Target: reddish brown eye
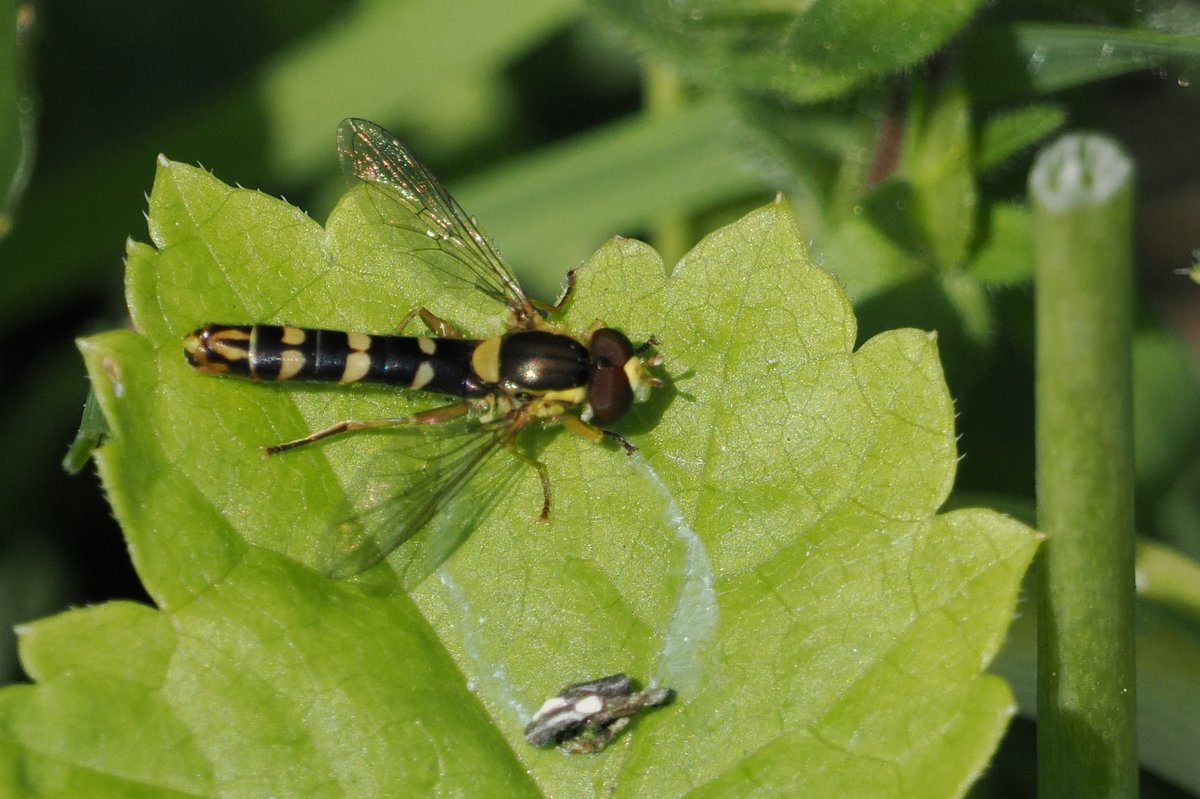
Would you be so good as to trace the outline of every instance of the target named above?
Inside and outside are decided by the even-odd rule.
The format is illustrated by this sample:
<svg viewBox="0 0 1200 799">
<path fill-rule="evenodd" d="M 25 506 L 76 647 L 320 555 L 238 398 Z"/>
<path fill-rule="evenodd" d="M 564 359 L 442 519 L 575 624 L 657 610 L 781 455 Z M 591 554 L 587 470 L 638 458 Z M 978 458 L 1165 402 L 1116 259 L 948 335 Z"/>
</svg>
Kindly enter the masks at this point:
<svg viewBox="0 0 1200 799">
<path fill-rule="evenodd" d="M 633 403 L 633 392 L 624 369 L 625 364 L 633 355 L 633 346 L 623 334 L 610 328 L 602 328 L 594 332 L 589 343 L 591 370 L 588 391 L 588 402 L 592 411 L 591 421 L 601 426 L 615 422 L 624 416 Z"/>
<path fill-rule="evenodd" d="M 628 338 L 618 331 L 610 328 L 602 328 L 595 331 L 591 337 L 589 344 L 589 350 L 593 364 L 604 362 L 619 369 L 623 369 L 625 364 L 633 354 L 634 349 Z"/>
</svg>

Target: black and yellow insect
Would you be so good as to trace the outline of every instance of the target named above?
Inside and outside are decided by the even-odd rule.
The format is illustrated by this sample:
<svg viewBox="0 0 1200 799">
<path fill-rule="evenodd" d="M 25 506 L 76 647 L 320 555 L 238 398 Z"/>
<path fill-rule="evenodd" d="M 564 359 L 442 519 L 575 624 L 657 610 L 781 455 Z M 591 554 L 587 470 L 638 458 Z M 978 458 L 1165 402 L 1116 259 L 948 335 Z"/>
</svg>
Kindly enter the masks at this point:
<svg viewBox="0 0 1200 799">
<path fill-rule="evenodd" d="M 632 454 L 634 445 L 606 427 L 620 420 L 634 402 L 645 400 L 659 381 L 647 371 L 660 361 L 643 355 L 654 340 L 636 348 L 624 334 L 598 322 L 578 336 L 546 320 L 565 305 L 574 284 L 569 274 L 567 292 L 557 305 L 546 305 L 528 298 L 489 238 L 429 171 L 389 131 L 362 119 L 346 119 L 339 126 L 337 144 L 342 167 L 352 181 L 364 182 L 365 206 L 385 224 L 422 237 L 424 245 L 412 252 L 451 283 L 468 284 L 504 305 L 511 314 L 503 334 L 482 339 L 470 339 L 424 308 L 411 309 L 399 324 L 398 332 L 418 316 L 432 332 L 431 336 L 379 335 L 264 324 L 206 324 L 184 338 L 184 357 L 198 372 L 266 381 L 310 380 L 348 383 L 371 382 L 462 398 L 459 402 L 400 417 L 344 421 L 295 440 L 266 447 L 267 456 L 354 430 L 406 427 L 457 439 L 409 476 L 395 477 L 364 524 L 346 527 L 325 572 L 342 578 L 368 569 L 421 529 L 474 477 L 491 454 L 503 448 L 536 469 L 542 484 L 541 520 L 550 516 L 550 484 L 544 465 L 513 448 L 518 433 L 534 420 L 558 424 L 594 444 L 609 436 Z"/>
</svg>

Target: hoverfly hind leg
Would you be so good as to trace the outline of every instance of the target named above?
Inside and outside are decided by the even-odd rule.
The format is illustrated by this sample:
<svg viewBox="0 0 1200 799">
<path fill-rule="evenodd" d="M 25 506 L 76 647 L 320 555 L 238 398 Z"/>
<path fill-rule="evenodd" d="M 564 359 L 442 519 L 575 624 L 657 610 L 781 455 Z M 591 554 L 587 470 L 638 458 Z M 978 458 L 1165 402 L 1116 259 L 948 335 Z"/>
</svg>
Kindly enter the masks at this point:
<svg viewBox="0 0 1200 799">
<path fill-rule="evenodd" d="M 551 502 L 550 484 L 548 472 L 544 464 L 532 457 L 516 450 L 510 443 L 508 447 L 509 453 L 519 460 L 536 470 L 540 481 L 543 495 L 543 504 L 538 517 L 538 522 L 545 523 L 549 521 Z"/>
<path fill-rule="evenodd" d="M 429 410 L 408 416 L 371 420 L 346 420 L 298 439 L 263 448 L 262 452 L 264 458 L 301 447 L 319 441 L 347 433 L 365 430 L 374 430 L 407 425 L 427 425 L 444 423 L 467 415 L 472 409 L 471 403 L 460 403 Z"/>
</svg>

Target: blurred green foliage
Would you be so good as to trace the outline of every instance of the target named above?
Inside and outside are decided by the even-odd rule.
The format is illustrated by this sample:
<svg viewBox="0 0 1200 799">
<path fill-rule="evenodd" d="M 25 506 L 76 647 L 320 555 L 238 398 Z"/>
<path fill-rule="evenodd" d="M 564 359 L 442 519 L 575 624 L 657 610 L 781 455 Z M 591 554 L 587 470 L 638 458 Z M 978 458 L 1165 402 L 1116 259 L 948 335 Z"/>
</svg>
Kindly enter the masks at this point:
<svg viewBox="0 0 1200 799">
<path fill-rule="evenodd" d="M 0 2 L 4 32 L 0 47 L 0 223 L 12 225 L 0 243 L 0 338 L 6 358 L 0 419 L 0 506 L 7 520 L 0 544 L 0 621 L 4 628 L 66 606 L 116 596 L 144 598 L 94 480 L 65 478 L 59 467 L 87 390 L 71 338 L 126 319 L 119 288 L 124 239 L 144 231 L 144 202 L 158 153 L 214 168 L 220 177 L 290 198 L 320 221 L 341 191 L 331 134 L 344 115 L 372 118 L 401 134 L 484 223 L 536 296 L 552 296 L 564 273 L 613 233 L 654 237 L 665 214 L 685 219 L 694 238 L 784 190 L 817 259 L 846 285 L 860 321 L 859 340 L 896 326 L 938 330 L 941 355 L 960 416 L 958 491 L 982 493 L 1023 508 L 1033 497 L 1030 259 L 1024 176 L 1033 146 L 1062 126 L 1106 128 L 1124 140 L 1140 163 L 1144 305 L 1135 345 L 1138 518 L 1142 533 L 1177 550 L 1171 574 L 1193 575 L 1200 548 L 1200 385 L 1195 354 L 1174 331 L 1196 321 L 1194 287 L 1174 272 L 1190 265 L 1200 214 L 1189 204 L 1200 166 L 1192 132 L 1200 121 L 1193 82 L 1200 14 L 1187 4 L 840 2 L 802 11 L 754 3 L 660 3 L 527 0 L 514 4 L 414 2 L 135 4 L 42 3 Z M 1142 705 L 1145 762 L 1167 781 L 1147 781 L 1148 797 L 1200 793 L 1200 765 L 1192 758 L 1155 759 L 1169 741 L 1196 740 L 1200 707 L 1150 698 Z M 1144 599 L 1158 663 L 1179 663 L 1171 678 L 1193 677 L 1200 612 L 1194 595 Z M 675 107 L 639 108 L 640 72 L 635 54 L 683 81 Z M 1005 761 L 1008 746 L 976 794 L 1016 796 L 1030 765 Z M 1002 663 L 1022 664 L 1030 653 L 1018 635 Z M 15 675 L 11 637 L 6 632 L 0 667 Z M 35 95 L 38 157 L 25 191 L 31 154 Z"/>
</svg>

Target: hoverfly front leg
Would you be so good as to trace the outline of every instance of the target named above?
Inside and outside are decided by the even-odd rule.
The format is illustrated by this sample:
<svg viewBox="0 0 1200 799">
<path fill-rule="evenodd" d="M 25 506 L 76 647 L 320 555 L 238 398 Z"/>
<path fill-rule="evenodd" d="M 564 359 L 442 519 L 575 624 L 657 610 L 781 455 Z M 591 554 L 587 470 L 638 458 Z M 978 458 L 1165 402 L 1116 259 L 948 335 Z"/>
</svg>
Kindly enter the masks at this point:
<svg viewBox="0 0 1200 799">
<path fill-rule="evenodd" d="M 638 450 L 630 441 L 623 436 L 610 430 L 595 427 L 568 413 L 565 413 L 558 417 L 559 422 L 571 433 L 584 440 L 597 445 L 607 436 L 623 447 L 628 455 L 632 455 Z"/>
<path fill-rule="evenodd" d="M 262 452 L 264 458 L 345 433 L 406 425 L 427 425 L 444 423 L 461 417 L 469 413 L 473 406 L 467 402 L 420 412 L 409 416 L 370 420 L 346 420 L 304 437 L 264 448 Z"/>
<path fill-rule="evenodd" d="M 627 438 L 619 434 L 609 430 L 604 429 L 600 431 L 606 436 L 613 440 L 623 448 L 628 456 L 631 456 L 637 452 L 637 447 L 630 442 Z"/>
</svg>

